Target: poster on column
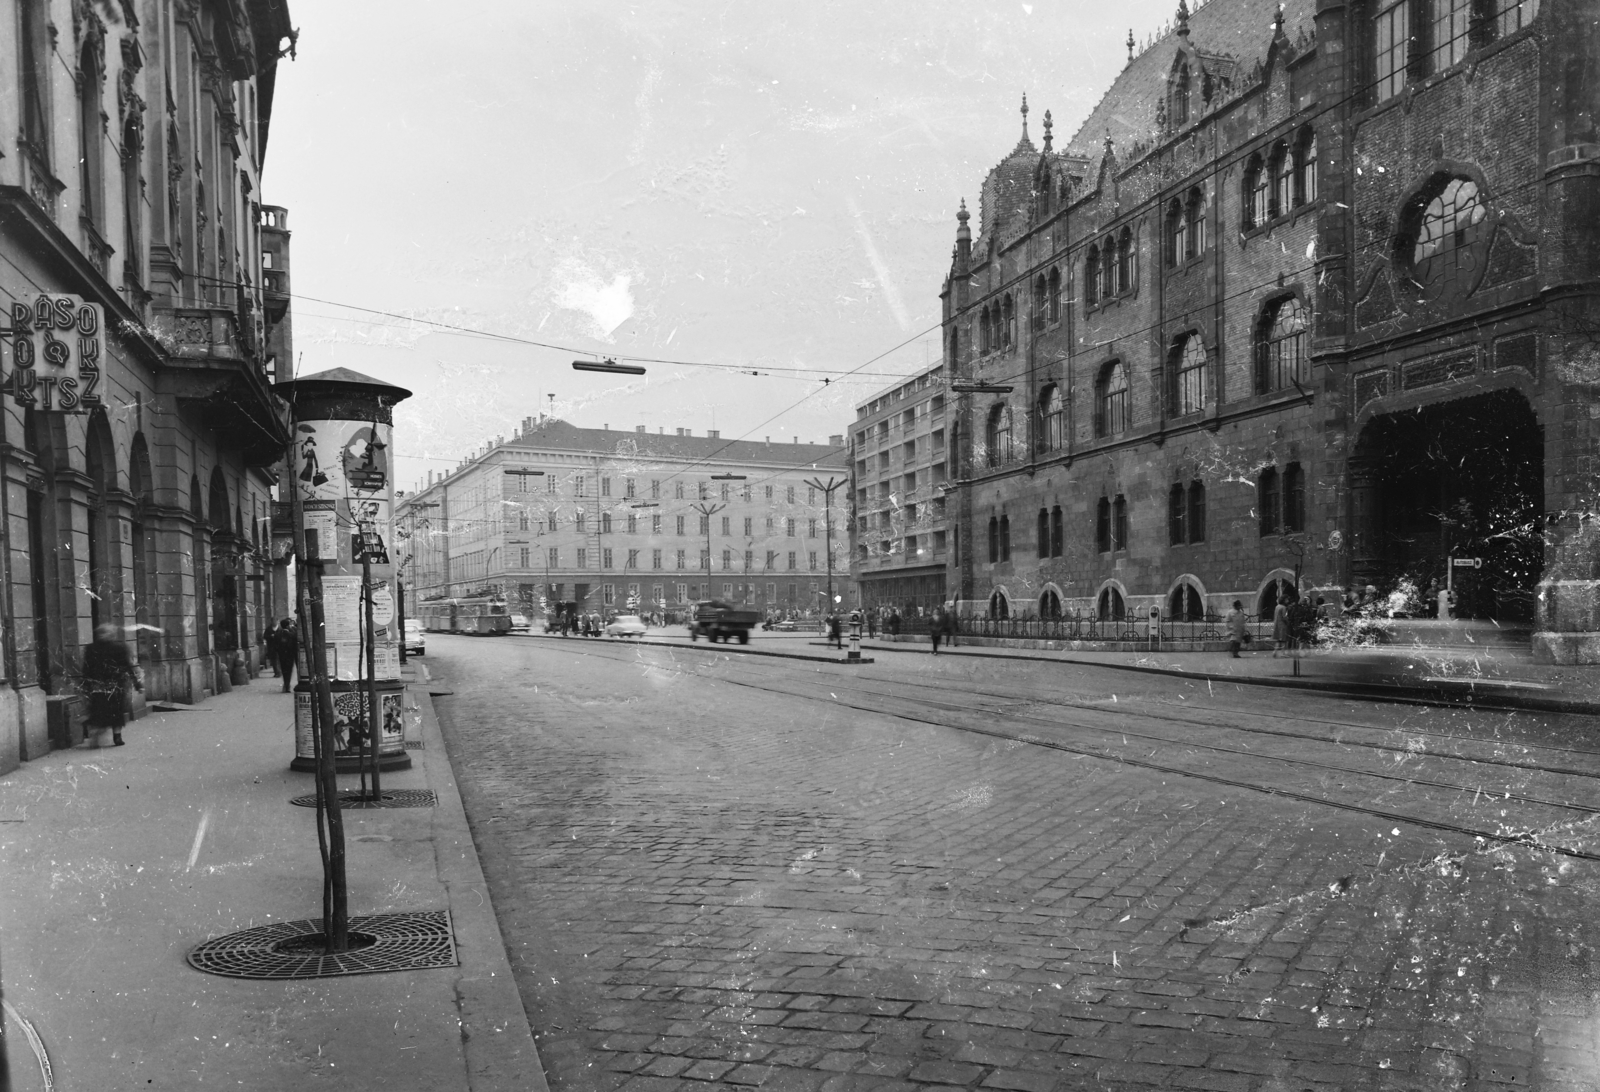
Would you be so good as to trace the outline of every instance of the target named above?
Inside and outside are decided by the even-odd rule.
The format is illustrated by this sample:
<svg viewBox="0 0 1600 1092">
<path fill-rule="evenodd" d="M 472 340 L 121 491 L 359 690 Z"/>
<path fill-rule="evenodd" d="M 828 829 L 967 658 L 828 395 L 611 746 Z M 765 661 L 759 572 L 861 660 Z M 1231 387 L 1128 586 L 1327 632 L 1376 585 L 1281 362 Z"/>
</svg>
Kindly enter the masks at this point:
<svg viewBox="0 0 1600 1092">
<path fill-rule="evenodd" d="M 323 601 L 330 676 L 341 681 L 358 681 L 366 678 L 363 636 L 365 614 L 361 591 L 361 578 L 357 576 L 324 576 L 323 581 Z M 374 679 L 400 679 L 398 648 L 389 629 L 394 616 L 393 597 L 385 581 L 375 587 L 373 599 L 376 639 L 374 643 Z"/>
<path fill-rule="evenodd" d="M 337 530 L 349 539 L 348 554 L 340 547 L 338 560 L 358 565 L 364 553 L 373 564 L 388 564 L 391 479 L 388 460 L 390 425 L 380 422 L 336 420 L 299 422 L 296 427 L 299 467 L 297 485 L 307 512 L 308 526 L 311 511 L 326 512 L 326 506 L 312 502 L 333 502 Z"/>
<path fill-rule="evenodd" d="M 338 561 L 339 536 L 337 526 L 336 501 L 305 501 L 303 508 L 304 527 L 308 533 L 305 537 L 308 560 L 327 561 Z M 316 534 L 314 538 L 309 534 L 313 530 Z"/>
</svg>

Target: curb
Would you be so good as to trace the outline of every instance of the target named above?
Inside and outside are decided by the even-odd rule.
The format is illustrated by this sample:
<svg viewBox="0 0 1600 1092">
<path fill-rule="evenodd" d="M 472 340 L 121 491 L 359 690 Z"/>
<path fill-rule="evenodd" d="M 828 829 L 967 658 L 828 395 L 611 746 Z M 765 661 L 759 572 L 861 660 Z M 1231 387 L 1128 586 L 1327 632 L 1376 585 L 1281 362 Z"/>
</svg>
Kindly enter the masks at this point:
<svg viewBox="0 0 1600 1092">
<path fill-rule="evenodd" d="M 851 666 L 876 662 L 872 658 L 864 656 L 856 660 L 802 653 L 781 652 L 751 648 L 747 645 L 707 644 L 702 646 L 695 642 L 685 645 L 676 642 L 633 638 L 618 643 L 678 649 L 701 650 L 708 652 L 737 652 L 742 655 L 791 659 Z M 567 639 L 554 635 L 532 633 L 519 635 L 531 639 L 550 641 L 561 641 Z M 601 638 L 609 641 L 614 639 Z"/>
<path fill-rule="evenodd" d="M 432 841 L 439 879 L 446 891 L 463 973 L 455 988 L 470 1092 L 549 1092 L 533 1033 L 518 991 L 472 837 L 449 756 L 427 686 L 430 672 L 419 662 L 418 679 L 409 689 L 419 713 L 424 750 L 438 754 L 443 765 L 426 762 L 427 779 L 436 796 Z"/>
</svg>

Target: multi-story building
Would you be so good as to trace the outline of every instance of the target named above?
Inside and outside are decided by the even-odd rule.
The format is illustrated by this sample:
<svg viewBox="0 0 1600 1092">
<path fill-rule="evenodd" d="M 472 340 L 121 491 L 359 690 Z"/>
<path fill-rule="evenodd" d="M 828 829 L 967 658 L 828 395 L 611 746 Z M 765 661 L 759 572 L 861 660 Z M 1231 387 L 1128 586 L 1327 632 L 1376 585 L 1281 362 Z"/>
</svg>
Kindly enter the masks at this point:
<svg viewBox="0 0 1600 1092">
<path fill-rule="evenodd" d="M 1562 659 L 1600 659 L 1600 600 L 1593 519 L 1600 415 L 1595 414 L 1600 139 L 1595 121 L 1600 55 L 1591 46 L 1594 0 L 1212 1 L 1136 50 L 1064 150 L 1055 149 L 1047 110 L 1041 148 L 1024 136 L 984 181 L 975 241 L 963 206 L 944 301 L 945 362 L 955 378 L 1015 388 L 1011 394 L 959 395 L 953 413 L 961 451 L 956 582 L 969 613 L 1049 615 L 1072 607 L 1114 616 L 1158 604 L 1169 617 L 1221 611 L 1235 599 L 1266 612 L 1289 583 L 1330 595 L 1353 584 L 1412 591 L 1455 572 L 1460 614 L 1531 624 L 1536 651 Z"/>
<path fill-rule="evenodd" d="M 848 475 L 842 436 L 830 437 L 828 445 L 723 440 L 715 430 L 697 438 L 684 428 L 673 433 L 580 428 L 555 418 L 526 419 L 519 434 L 487 444 L 455 469 L 397 500 L 396 513 L 408 598 L 424 599 L 496 592 L 530 613 L 542 613 L 551 603 L 577 602 L 583 612 L 634 611 L 670 613 L 705 597 L 732 600 L 773 615 L 821 611 L 830 590 L 843 604 L 851 603 L 846 522 Z"/>
<path fill-rule="evenodd" d="M 900 383 L 858 406 L 850 442 L 853 502 L 850 527 L 852 569 L 864 608 L 881 612 L 896 611 L 905 616 L 925 614 L 945 603 L 948 555 L 945 493 L 949 476 L 944 367 L 942 363 Z"/>
<path fill-rule="evenodd" d="M 106 622 L 136 633 L 147 698 L 195 701 L 224 685 L 239 654 L 255 660 L 276 574 L 268 554 L 274 469 L 288 442 L 287 411 L 271 391 L 275 367 L 288 365 L 288 345 L 272 327 L 285 315 L 287 285 L 277 308 L 262 293 L 261 180 L 276 67 L 293 38 L 285 5 L 277 0 L 87 3 L 70 0 L 21 0 L 7 6 L 0 42 L 0 131 L 10 135 L 0 160 L 0 305 L 4 310 L 6 391 L 0 411 L 0 521 L 5 528 L 0 597 L 4 649 L 0 659 L 0 770 L 68 740 L 66 711 L 94 625 Z"/>
</svg>

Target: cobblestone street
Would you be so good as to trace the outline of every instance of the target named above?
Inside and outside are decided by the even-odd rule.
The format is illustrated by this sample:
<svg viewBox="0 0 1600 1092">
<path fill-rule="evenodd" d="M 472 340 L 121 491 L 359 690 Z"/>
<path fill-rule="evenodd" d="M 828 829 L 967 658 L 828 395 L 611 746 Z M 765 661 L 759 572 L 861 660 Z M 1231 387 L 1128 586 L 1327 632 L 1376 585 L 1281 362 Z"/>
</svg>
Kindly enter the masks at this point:
<svg viewBox="0 0 1600 1092">
<path fill-rule="evenodd" d="M 577 1090 L 759 1086 L 766 1089 L 1212 1089 L 1266 1092 L 1348 1089 L 1591 1089 L 1600 1084 L 1594 963 L 1597 864 L 1577 854 L 1489 842 L 1430 828 L 839 705 L 829 685 L 860 685 L 841 667 L 772 659 L 741 667 L 815 698 L 780 697 L 716 678 L 721 655 L 593 642 L 433 637 L 429 646 L 439 712 L 504 934 L 553 1088 Z M 1051 681 L 1113 711 L 1176 688 L 1172 679 L 1083 670 Z M 1415 718 L 1411 711 L 1312 695 L 1290 698 L 1306 717 Z M 875 671 L 950 685 L 967 667 L 924 659 L 880 661 Z M 1239 689 L 1224 704 L 1282 710 L 1284 695 Z M 1256 783 L 1289 775 L 1247 757 L 1229 760 L 1235 773 Z M 1454 732 L 1488 731 L 1486 715 L 1453 712 Z M 1337 776 L 1308 775 L 1333 792 Z"/>
</svg>

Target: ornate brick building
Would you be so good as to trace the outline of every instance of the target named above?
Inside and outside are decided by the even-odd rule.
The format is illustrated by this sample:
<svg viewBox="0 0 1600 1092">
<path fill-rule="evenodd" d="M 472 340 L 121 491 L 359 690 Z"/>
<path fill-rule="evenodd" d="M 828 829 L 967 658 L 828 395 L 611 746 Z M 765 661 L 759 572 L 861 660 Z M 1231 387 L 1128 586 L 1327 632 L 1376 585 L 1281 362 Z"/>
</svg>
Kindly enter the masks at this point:
<svg viewBox="0 0 1600 1092">
<path fill-rule="evenodd" d="M 287 310 L 287 281 L 263 287 L 261 180 L 277 62 L 293 38 L 284 4 L 273 0 L 22 0 L 6 6 L 0 42 L 0 131 L 8 135 L 0 159 L 0 308 L 4 308 L 6 391 L 0 411 L 0 515 L 6 548 L 0 551 L 0 771 L 66 740 L 66 702 L 76 690 L 80 655 L 98 622 L 137 627 L 137 651 L 147 676 L 146 697 L 194 701 L 223 685 L 238 652 L 254 659 L 275 573 L 266 549 L 276 464 L 287 443 L 286 410 L 271 390 L 275 369 L 290 362 L 284 332 L 273 328 Z M 71 357 L 76 389 L 59 382 L 50 354 Z"/>
<path fill-rule="evenodd" d="M 1600 660 L 1593 523 L 1600 344 L 1595 292 L 1597 51 L 1587 27 L 1600 9 L 1592 0 L 1212 0 L 1137 49 L 1077 134 L 1057 150 L 1046 111 L 1041 148 L 1024 135 L 983 183 L 975 241 L 964 205 L 944 298 L 946 364 L 952 379 L 1013 389 L 961 395 L 953 403 L 963 480 L 951 504 L 960 532 L 951 569 L 952 594 L 971 613 L 1030 615 L 1073 609 L 1116 615 L 1158 604 L 1169 617 L 1222 611 L 1237 597 L 1253 610 L 1269 610 L 1286 582 L 1329 594 L 1352 585 L 1425 589 L 1456 558 L 1481 561 L 1457 582 L 1460 614 L 1528 625 L 1536 652 L 1561 660 Z"/>
</svg>

